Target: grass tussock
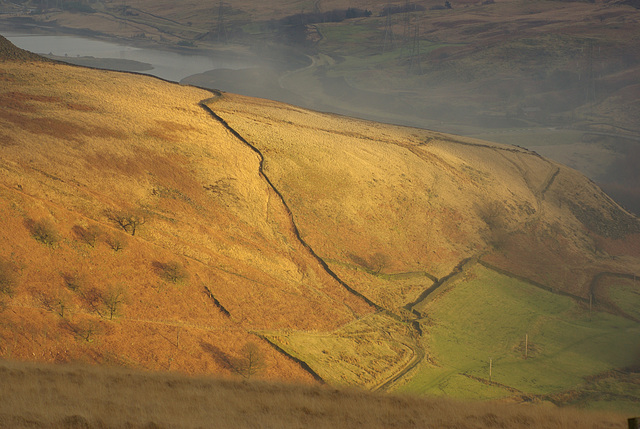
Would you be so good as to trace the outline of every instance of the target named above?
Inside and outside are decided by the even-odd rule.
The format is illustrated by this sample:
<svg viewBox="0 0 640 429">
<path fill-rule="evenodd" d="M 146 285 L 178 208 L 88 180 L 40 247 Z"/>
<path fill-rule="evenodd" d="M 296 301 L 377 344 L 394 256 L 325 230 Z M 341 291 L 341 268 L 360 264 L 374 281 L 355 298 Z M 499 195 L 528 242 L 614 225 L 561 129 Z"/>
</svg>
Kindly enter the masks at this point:
<svg viewBox="0 0 640 429">
<path fill-rule="evenodd" d="M 587 429 L 627 427 L 625 419 L 615 414 L 582 412 L 571 409 L 558 409 L 553 406 L 474 402 L 459 402 L 441 399 L 423 399 L 410 396 L 382 395 L 356 390 L 339 390 L 334 388 L 279 384 L 255 381 L 236 381 L 207 378 L 191 378 L 168 373 L 149 373 L 111 368 L 100 368 L 72 365 L 56 366 L 0 361 L 0 372 L 3 382 L 0 386 L 0 426 L 17 428 L 36 427 L 59 428 L 79 427 L 88 428 L 141 427 L 168 428 L 215 427 L 252 428 L 277 428 L 281 429 L 305 427 L 322 428 L 464 428 L 472 429 L 501 428 Z"/>
</svg>

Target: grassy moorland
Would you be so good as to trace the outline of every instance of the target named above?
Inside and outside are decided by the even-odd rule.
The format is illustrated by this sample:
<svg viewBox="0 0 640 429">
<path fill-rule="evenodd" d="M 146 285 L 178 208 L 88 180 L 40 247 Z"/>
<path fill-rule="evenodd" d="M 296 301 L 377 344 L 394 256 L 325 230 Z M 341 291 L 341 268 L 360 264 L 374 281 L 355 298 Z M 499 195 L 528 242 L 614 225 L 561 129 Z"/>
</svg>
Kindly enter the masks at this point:
<svg viewBox="0 0 640 429">
<path fill-rule="evenodd" d="M 0 37 L 0 78 L 2 82 L 0 121 L 0 268 L 0 355 L 5 358 L 59 363 L 78 362 L 152 370 L 366 387 L 370 389 L 431 392 L 446 379 L 447 395 L 471 398 L 547 399 L 556 403 L 605 408 L 621 407 L 633 411 L 638 402 L 636 361 L 630 352 L 608 353 L 638 340 L 632 301 L 637 297 L 633 275 L 640 272 L 640 220 L 622 209 L 581 174 L 521 148 L 418 129 L 381 124 L 316 112 L 281 103 L 183 86 L 140 75 L 92 70 L 45 61 L 18 50 Z M 529 328 L 537 353 L 523 363 L 512 350 Z M 496 381 L 484 390 L 482 363 L 490 352 L 496 360 Z M 557 350 L 570 334 L 577 338 L 576 353 Z M 451 308 L 475 300 L 483 306 L 460 313 Z M 448 339 L 470 342 L 472 349 L 457 348 Z M 586 321 L 584 308 L 591 300 L 593 321 Z M 475 337 L 476 327 L 485 327 L 485 337 Z M 455 303 L 435 297 L 457 296 Z M 486 345 L 480 339 L 502 339 Z"/>
<path fill-rule="evenodd" d="M 111 362 L 160 370 L 172 369 L 192 373 L 234 373 L 232 362 L 246 343 L 256 343 L 267 360 L 262 376 L 312 380 L 308 373 L 249 331 L 270 328 L 334 329 L 372 310 L 327 274 L 296 237 L 284 206 L 260 175 L 258 157 L 235 139 L 197 104 L 213 94 L 140 76 L 86 70 L 45 62 L 2 61 L 0 73 L 3 81 L 0 140 L 2 153 L 1 174 L 2 251 L 2 354 L 7 357 L 62 362 L 78 359 L 96 363 Z"/>
<path fill-rule="evenodd" d="M 153 428 L 231 427 L 236 428 L 296 428 L 303 427 L 326 428 L 426 428 L 459 427 L 478 429 L 499 427 L 560 429 L 575 428 L 626 428 L 625 417 L 611 413 L 580 412 L 572 409 L 558 409 L 551 406 L 468 402 L 440 399 L 422 399 L 405 395 L 382 395 L 356 390 L 339 390 L 334 388 L 303 385 L 288 385 L 255 381 L 243 382 L 222 379 L 186 377 L 174 374 L 139 372 L 114 368 L 101 368 L 73 365 L 52 366 L 0 361 L 0 371 L 3 381 L 0 385 L 0 426 L 15 428 L 41 427 L 50 428 L 102 428 L 106 427 Z"/>
<path fill-rule="evenodd" d="M 366 319 L 397 341 L 394 353 L 399 366 L 410 371 L 400 379 L 377 378 L 404 390 L 457 397 L 494 398 L 507 396 L 549 398 L 558 402 L 571 401 L 576 395 L 558 395 L 588 384 L 588 378 L 622 369 L 619 379 L 636 378 L 638 330 L 637 320 L 615 309 L 604 297 L 613 289 L 632 300 L 626 309 L 635 305 L 637 284 L 622 287 L 619 277 L 600 276 L 608 265 L 617 273 L 637 272 L 637 221 L 609 223 L 618 216 L 609 202 L 593 210 L 582 205 L 608 201 L 598 189 L 586 190 L 583 176 L 522 149 L 414 129 L 382 125 L 319 113 L 267 101 L 227 94 L 209 104 L 229 125 L 263 153 L 265 171 L 291 207 L 302 237 L 350 287 L 406 323 L 404 335 L 379 318 Z M 359 378 L 363 385 L 377 386 L 358 365 L 370 357 L 358 351 L 362 341 L 370 341 L 365 328 L 356 342 L 341 329 L 330 332 L 267 332 L 269 339 L 335 381 Z M 592 391 L 580 399 L 583 406 L 609 401 L 628 411 L 637 408 L 637 391 L 632 387 L 623 394 Z M 528 333 L 539 355 L 524 360 L 518 350 Z M 488 381 L 488 358 L 510 369 Z M 391 352 L 375 342 L 366 347 L 382 362 Z M 588 302 L 597 278 L 604 296 L 592 298 L 592 320 L 588 319 Z M 475 267 L 480 260 L 491 269 Z M 621 233 L 622 223 L 633 229 Z M 336 364 L 335 353 L 344 361 Z M 360 354 L 360 362 L 350 360 Z"/>
</svg>

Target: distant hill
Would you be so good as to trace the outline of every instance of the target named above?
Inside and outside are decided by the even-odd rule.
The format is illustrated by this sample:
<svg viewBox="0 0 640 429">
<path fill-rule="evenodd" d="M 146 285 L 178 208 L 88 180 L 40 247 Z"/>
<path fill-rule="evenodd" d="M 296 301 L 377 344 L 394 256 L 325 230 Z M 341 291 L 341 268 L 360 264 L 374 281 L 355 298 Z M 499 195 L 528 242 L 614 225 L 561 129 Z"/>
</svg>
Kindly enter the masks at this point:
<svg viewBox="0 0 640 429">
<path fill-rule="evenodd" d="M 617 2 L 624 5 L 627 5 L 640 9 L 640 1 L 636 0 L 626 0 L 622 1 Z"/>
<path fill-rule="evenodd" d="M 0 60 L 3 61 L 11 60 L 12 61 L 43 61 L 44 59 L 37 55 L 27 51 L 20 49 L 16 47 L 4 37 L 0 35 Z"/>
<path fill-rule="evenodd" d="M 177 85 L 141 75 L 93 70 L 43 61 L 13 48 L 3 39 L 5 58 L 0 64 L 0 236 L 4 244 L 0 249 L 0 355 L 7 358 L 54 362 L 83 362 L 149 369 L 360 386 L 376 390 L 398 390 L 470 398 L 502 398 L 627 409 L 640 398 L 636 386 L 638 353 L 625 345 L 639 343 L 638 276 L 640 272 L 640 223 L 581 174 L 526 149 L 406 127 L 399 127 L 315 112 L 280 103 Z"/>
</svg>

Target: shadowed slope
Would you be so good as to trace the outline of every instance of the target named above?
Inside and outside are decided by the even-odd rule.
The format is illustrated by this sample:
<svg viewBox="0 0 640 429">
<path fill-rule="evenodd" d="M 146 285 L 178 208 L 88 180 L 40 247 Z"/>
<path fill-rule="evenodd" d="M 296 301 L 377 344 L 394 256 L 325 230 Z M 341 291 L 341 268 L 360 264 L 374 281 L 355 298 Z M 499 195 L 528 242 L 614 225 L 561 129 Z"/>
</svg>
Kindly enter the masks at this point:
<svg viewBox="0 0 640 429">
<path fill-rule="evenodd" d="M 456 426 L 479 429 L 496 427 L 565 429 L 570 428 L 623 428 L 624 418 L 614 414 L 579 412 L 575 410 L 559 410 L 551 407 L 521 406 L 510 404 L 464 403 L 440 399 L 422 399 L 405 396 L 386 396 L 351 390 L 344 391 L 313 386 L 300 386 L 261 382 L 240 382 L 200 377 L 181 377 L 175 374 L 152 374 L 109 368 L 37 365 L 11 362 L 0 362 L 0 373 L 4 379 L 0 389 L 3 400 L 0 404 L 0 426 L 16 428 L 46 427 L 51 428 L 102 428 L 106 427 L 153 428 L 159 427 L 184 428 L 202 427 L 245 428 L 265 427 L 270 428 L 387 428 L 391 427 L 416 428 Z"/>
<path fill-rule="evenodd" d="M 4 37 L 0 35 L 0 61 L 49 61 L 37 55 L 27 51 L 17 48 Z"/>
</svg>

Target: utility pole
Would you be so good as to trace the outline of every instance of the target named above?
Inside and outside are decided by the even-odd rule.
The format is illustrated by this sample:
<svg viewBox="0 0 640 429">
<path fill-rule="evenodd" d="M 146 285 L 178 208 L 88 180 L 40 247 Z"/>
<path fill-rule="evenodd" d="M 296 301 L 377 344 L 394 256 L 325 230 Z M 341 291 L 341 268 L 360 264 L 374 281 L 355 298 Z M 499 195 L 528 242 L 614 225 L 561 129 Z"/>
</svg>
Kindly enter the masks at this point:
<svg viewBox="0 0 640 429">
<path fill-rule="evenodd" d="M 525 334 L 525 359 L 529 358 L 528 357 L 528 334 Z"/>
<path fill-rule="evenodd" d="M 224 19 L 224 2 L 220 1 L 218 10 L 217 31 L 217 41 L 222 42 L 226 44 L 228 40 L 227 35 L 226 27 Z"/>
<path fill-rule="evenodd" d="M 385 26 L 385 32 L 383 46 L 383 53 L 387 52 L 387 46 L 388 44 L 392 50 L 393 46 L 394 39 L 391 18 L 390 10 L 388 8 L 387 10 Z"/>
<path fill-rule="evenodd" d="M 419 35 L 420 33 L 418 24 L 416 24 L 414 31 L 414 36 L 409 69 L 410 74 L 415 69 L 415 74 L 422 74 L 421 62 L 420 55 L 420 42 Z"/>
<path fill-rule="evenodd" d="M 489 361 L 489 380 L 491 383 L 492 379 L 492 358 L 490 358 Z"/>
<path fill-rule="evenodd" d="M 403 27 L 403 31 L 402 52 L 404 55 L 404 48 L 408 45 L 410 37 L 410 22 L 411 18 L 410 11 L 411 6 L 408 0 L 406 0 L 405 5 L 404 20 Z"/>
<path fill-rule="evenodd" d="M 588 39 L 587 56 L 587 68 L 586 85 L 585 102 L 589 107 L 589 115 L 592 116 L 593 114 L 593 106 L 595 103 L 596 98 L 595 89 L 595 79 L 593 69 L 593 39 Z"/>
</svg>

